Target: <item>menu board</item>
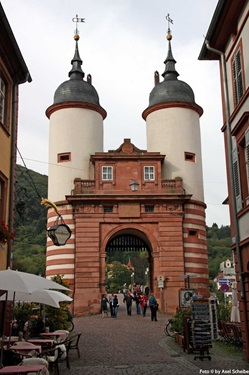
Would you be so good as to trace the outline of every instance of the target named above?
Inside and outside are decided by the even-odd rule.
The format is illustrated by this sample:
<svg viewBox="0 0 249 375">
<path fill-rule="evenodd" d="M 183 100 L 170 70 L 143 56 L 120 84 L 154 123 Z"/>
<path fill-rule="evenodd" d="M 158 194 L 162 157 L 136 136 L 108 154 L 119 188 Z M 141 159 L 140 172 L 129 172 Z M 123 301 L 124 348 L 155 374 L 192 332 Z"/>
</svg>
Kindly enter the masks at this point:
<svg viewBox="0 0 249 375">
<path fill-rule="evenodd" d="M 210 318 L 209 304 L 209 300 L 207 299 L 198 299 L 200 300 L 193 301 L 192 304 L 192 316 L 193 320 L 209 320 Z"/>
</svg>

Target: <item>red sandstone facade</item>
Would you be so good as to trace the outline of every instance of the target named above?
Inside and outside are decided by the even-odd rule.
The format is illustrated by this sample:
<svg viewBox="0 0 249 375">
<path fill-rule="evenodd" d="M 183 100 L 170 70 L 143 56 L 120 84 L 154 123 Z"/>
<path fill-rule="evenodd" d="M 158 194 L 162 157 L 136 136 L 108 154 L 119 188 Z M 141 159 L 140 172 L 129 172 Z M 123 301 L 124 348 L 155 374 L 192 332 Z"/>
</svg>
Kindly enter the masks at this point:
<svg viewBox="0 0 249 375">
<path fill-rule="evenodd" d="M 109 243 L 118 236 L 124 234 L 133 235 L 143 240 L 148 250 L 148 257 L 150 281 L 150 289 L 156 294 L 162 312 L 174 313 L 179 304 L 178 295 L 179 289 L 187 286 L 183 275 L 193 275 L 193 280 L 190 276 L 191 288 L 197 288 L 199 295 L 209 295 L 208 284 L 208 265 L 206 239 L 205 204 L 191 199 L 191 195 L 185 194 L 182 178 L 163 180 L 161 170 L 165 156 L 157 152 L 148 152 L 137 148 L 126 138 L 123 143 L 117 150 L 95 154 L 91 156 L 91 165 L 94 170 L 95 180 L 89 180 L 75 179 L 74 189 L 64 202 L 56 203 L 65 222 L 72 230 L 73 234 L 65 246 L 55 247 L 49 239 L 47 246 L 47 276 L 52 276 L 59 273 L 64 274 L 71 286 L 74 298 L 73 307 L 75 316 L 85 315 L 98 312 L 101 293 L 105 292 L 105 270 L 106 248 Z M 102 170 L 104 166 L 112 167 L 113 174 L 112 179 L 107 181 L 102 179 Z M 146 180 L 144 174 L 144 166 L 154 166 L 154 179 Z M 139 184 L 138 191 L 132 192 L 129 185 L 133 179 Z M 48 225 L 56 220 L 55 213 L 50 210 L 48 216 Z M 165 280 L 163 289 L 158 287 L 157 276 L 163 276 Z"/>
</svg>

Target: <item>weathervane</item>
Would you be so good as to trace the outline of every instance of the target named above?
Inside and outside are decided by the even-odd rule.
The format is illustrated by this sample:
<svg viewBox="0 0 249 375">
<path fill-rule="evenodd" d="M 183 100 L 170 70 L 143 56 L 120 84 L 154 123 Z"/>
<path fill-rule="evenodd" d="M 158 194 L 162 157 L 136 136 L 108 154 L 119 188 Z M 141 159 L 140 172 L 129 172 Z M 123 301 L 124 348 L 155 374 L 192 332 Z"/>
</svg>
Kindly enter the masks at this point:
<svg viewBox="0 0 249 375">
<path fill-rule="evenodd" d="M 167 40 L 171 40 L 172 38 L 170 27 L 170 23 L 173 24 L 173 20 L 169 17 L 169 15 L 168 13 L 166 17 L 165 17 L 168 22 L 168 31 Z"/>
<path fill-rule="evenodd" d="M 71 20 L 76 23 L 76 28 L 75 33 L 78 34 L 79 34 L 78 25 L 79 22 L 85 22 L 85 18 L 79 18 L 77 14 L 76 17 L 75 17 Z"/>
</svg>

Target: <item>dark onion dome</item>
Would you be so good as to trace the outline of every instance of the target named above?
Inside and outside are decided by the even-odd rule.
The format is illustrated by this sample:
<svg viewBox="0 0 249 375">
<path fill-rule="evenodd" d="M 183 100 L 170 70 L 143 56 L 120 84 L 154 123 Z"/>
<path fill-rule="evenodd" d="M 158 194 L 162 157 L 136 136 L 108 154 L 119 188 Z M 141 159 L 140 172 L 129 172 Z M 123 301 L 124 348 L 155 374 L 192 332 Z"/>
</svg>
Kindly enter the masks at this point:
<svg viewBox="0 0 249 375">
<path fill-rule="evenodd" d="M 71 62 L 72 68 L 68 75 L 69 75 L 70 79 L 64 82 L 59 86 L 55 92 L 54 97 L 54 104 L 57 104 L 67 102 L 82 102 L 94 104 L 99 106 L 99 97 L 97 91 L 89 81 L 84 81 L 84 77 L 85 75 L 81 68 L 82 62 L 79 54 L 78 47 L 78 42 L 79 36 L 76 34 L 74 38 L 76 42 L 75 54 Z"/>
<path fill-rule="evenodd" d="M 168 54 L 166 60 L 164 61 L 165 67 L 165 72 L 161 75 L 165 78 L 161 83 L 157 83 L 153 89 L 150 94 L 149 101 L 149 107 L 160 103 L 173 102 L 186 102 L 195 103 L 195 99 L 193 90 L 189 85 L 182 81 L 177 79 L 178 75 L 179 75 L 175 69 L 175 65 L 176 61 L 173 57 L 171 49 L 171 34 L 167 34 L 167 38 L 169 42 Z"/>
</svg>

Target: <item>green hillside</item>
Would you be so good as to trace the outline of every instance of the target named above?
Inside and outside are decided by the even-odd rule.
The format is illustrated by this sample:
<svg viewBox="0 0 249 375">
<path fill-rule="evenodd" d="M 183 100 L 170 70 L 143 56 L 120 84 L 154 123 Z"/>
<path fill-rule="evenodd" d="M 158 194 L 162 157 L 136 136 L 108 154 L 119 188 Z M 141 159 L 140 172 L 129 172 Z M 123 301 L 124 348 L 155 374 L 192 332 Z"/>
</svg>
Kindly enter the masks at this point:
<svg viewBox="0 0 249 375">
<path fill-rule="evenodd" d="M 47 191 L 48 177 L 18 165 L 17 172 L 16 208 L 15 215 L 15 232 L 14 249 L 13 268 L 23 271 L 44 275 L 45 271 L 46 232 L 46 208 L 40 204 L 42 197 L 47 197 Z M 230 249 L 231 239 L 229 226 L 222 226 L 219 228 L 215 223 L 211 227 L 207 227 L 207 236 L 210 279 L 214 279 L 217 275 L 219 271 L 219 266 L 221 262 L 227 259 L 232 259 L 232 253 Z M 143 254 L 132 253 L 128 254 L 120 253 L 107 254 L 107 264 L 116 261 L 127 265 L 129 257 L 133 265 L 137 267 L 136 274 L 142 276 L 146 267 L 146 261 Z"/>
<path fill-rule="evenodd" d="M 47 211 L 45 207 L 40 204 L 41 200 L 41 197 L 47 197 L 47 193 L 48 177 L 18 165 L 17 170 L 16 199 L 15 222 L 15 235 L 14 246 L 13 269 L 16 269 L 37 274 L 45 275 L 45 261 L 46 239 L 46 217 Z"/>
</svg>

